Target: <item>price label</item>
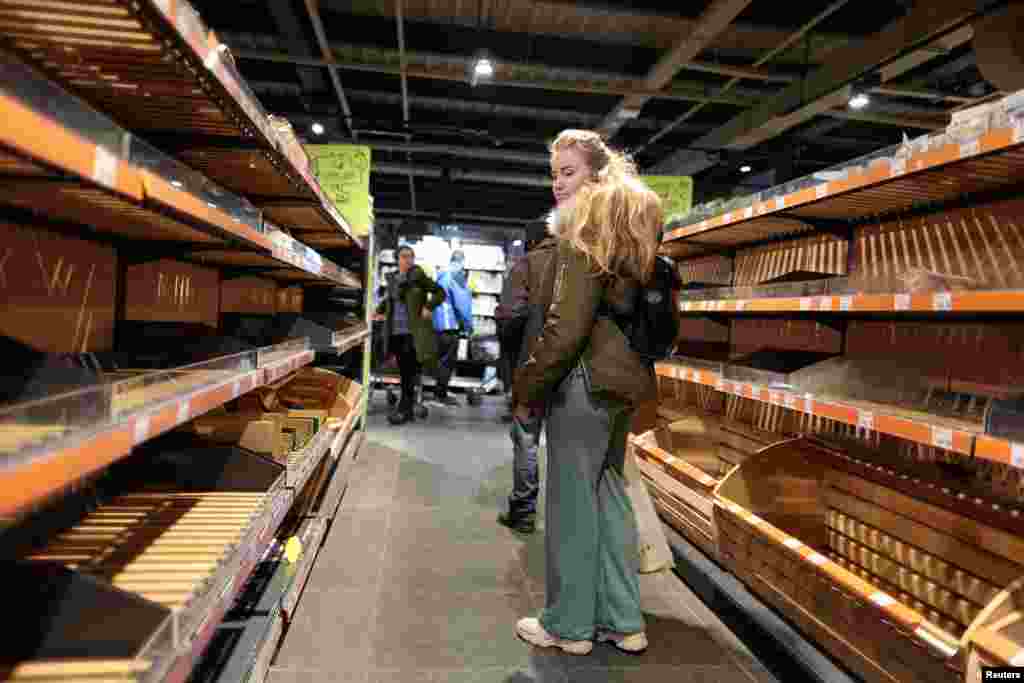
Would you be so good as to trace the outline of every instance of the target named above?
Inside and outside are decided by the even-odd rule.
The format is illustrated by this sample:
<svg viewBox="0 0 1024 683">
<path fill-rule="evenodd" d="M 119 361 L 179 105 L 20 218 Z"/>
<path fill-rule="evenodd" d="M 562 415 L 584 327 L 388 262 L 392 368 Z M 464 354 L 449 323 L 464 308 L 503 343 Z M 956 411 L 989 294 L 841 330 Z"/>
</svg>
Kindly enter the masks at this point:
<svg viewBox="0 0 1024 683">
<path fill-rule="evenodd" d="M 891 175 L 896 176 L 905 174 L 907 169 L 906 166 L 906 159 L 897 159 L 891 162 Z"/>
<path fill-rule="evenodd" d="M 791 549 L 796 549 L 802 547 L 803 543 L 797 539 L 793 538 L 787 538 L 782 544 Z"/>
<path fill-rule="evenodd" d="M 952 300 L 950 292 L 941 292 L 933 295 L 933 310 L 940 311 L 948 311 L 952 310 Z"/>
<path fill-rule="evenodd" d="M 911 299 L 909 294 L 896 294 L 894 303 L 896 311 L 906 311 L 910 309 L 910 303 Z"/>
<path fill-rule="evenodd" d="M 832 311 L 832 297 L 825 296 L 827 297 L 821 297 L 819 304 L 819 309 L 822 311 Z"/>
<path fill-rule="evenodd" d="M 785 208 L 786 204 L 786 196 L 780 196 L 775 199 L 775 204 L 776 210 L 781 210 Z"/>
<path fill-rule="evenodd" d="M 1024 468 L 1024 444 L 1011 443 L 1011 465 L 1016 468 Z"/>
<path fill-rule="evenodd" d="M 744 209 L 744 218 L 748 219 L 752 218 L 754 210 L 752 206 Z"/>
<path fill-rule="evenodd" d="M 864 429 L 870 431 L 874 431 L 874 416 L 872 412 L 866 411 L 858 411 L 858 424 L 857 422 L 858 429 Z"/>
<path fill-rule="evenodd" d="M 869 598 L 870 601 L 880 607 L 886 607 L 894 603 L 895 599 L 884 593 L 879 591 L 872 594 Z"/>
<path fill-rule="evenodd" d="M 963 158 L 978 155 L 980 152 L 980 139 L 975 139 L 970 141 L 960 144 L 960 158 Z"/>
<path fill-rule="evenodd" d="M 735 305 L 736 311 L 743 311 L 746 307 L 747 302 L 744 300 L 736 300 Z"/>
<path fill-rule="evenodd" d="M 813 306 L 813 302 L 812 298 L 808 297 L 802 297 L 800 300 L 800 311 L 810 311 Z"/>
<path fill-rule="evenodd" d="M 134 444 L 139 445 L 148 439 L 150 427 L 150 418 L 147 414 L 136 418 L 134 426 Z"/>
<path fill-rule="evenodd" d="M 948 450 L 951 450 L 953 446 L 953 434 L 951 429 L 937 426 L 932 426 L 932 445 L 936 447 Z"/>
<path fill-rule="evenodd" d="M 97 145 L 95 151 L 94 165 L 92 177 L 94 181 L 112 189 L 116 188 L 117 183 L 118 163 L 118 158 L 104 147 Z"/>
<path fill-rule="evenodd" d="M 825 197 L 829 194 L 828 185 L 827 183 L 823 183 L 815 186 L 815 193 L 816 199 L 821 199 Z"/>
<path fill-rule="evenodd" d="M 784 395 L 784 406 L 788 409 L 796 409 L 796 396 L 788 393 Z"/>
<path fill-rule="evenodd" d="M 190 417 L 190 402 L 187 398 L 178 403 L 177 418 L 178 423 L 186 422 Z"/>
<path fill-rule="evenodd" d="M 850 311 L 852 307 L 852 296 L 844 296 L 840 298 L 840 311 Z"/>
</svg>

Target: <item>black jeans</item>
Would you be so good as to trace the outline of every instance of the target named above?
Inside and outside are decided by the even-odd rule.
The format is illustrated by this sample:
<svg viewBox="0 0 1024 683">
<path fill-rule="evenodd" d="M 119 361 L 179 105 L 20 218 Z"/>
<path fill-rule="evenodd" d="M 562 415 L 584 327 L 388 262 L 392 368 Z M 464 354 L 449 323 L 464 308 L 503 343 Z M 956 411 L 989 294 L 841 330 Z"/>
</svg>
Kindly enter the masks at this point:
<svg viewBox="0 0 1024 683">
<path fill-rule="evenodd" d="M 459 333 L 453 330 L 440 332 L 438 337 L 439 357 L 439 364 L 437 374 L 437 383 L 435 391 L 436 398 L 443 399 L 447 396 L 449 384 L 456 364 L 459 344 Z"/>
<path fill-rule="evenodd" d="M 398 406 L 399 411 L 411 411 L 414 404 L 415 394 L 418 378 L 422 368 L 417 358 L 413 336 L 409 334 L 392 335 L 389 341 L 390 350 L 394 352 L 397 359 L 401 382 L 401 396 Z"/>
</svg>

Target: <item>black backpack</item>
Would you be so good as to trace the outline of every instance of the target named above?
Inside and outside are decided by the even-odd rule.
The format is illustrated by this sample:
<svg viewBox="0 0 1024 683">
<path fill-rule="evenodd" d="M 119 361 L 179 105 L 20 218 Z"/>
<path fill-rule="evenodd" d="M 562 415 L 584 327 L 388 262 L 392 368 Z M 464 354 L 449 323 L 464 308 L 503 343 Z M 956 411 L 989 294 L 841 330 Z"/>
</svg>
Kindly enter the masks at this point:
<svg viewBox="0 0 1024 683">
<path fill-rule="evenodd" d="M 650 281 L 638 290 L 632 316 L 612 316 L 628 340 L 632 349 L 647 362 L 651 363 L 669 358 L 673 351 L 679 331 L 678 312 L 673 308 L 679 305 L 675 294 L 681 287 L 681 281 L 670 260 L 660 257 L 656 258 L 654 272 Z"/>
</svg>

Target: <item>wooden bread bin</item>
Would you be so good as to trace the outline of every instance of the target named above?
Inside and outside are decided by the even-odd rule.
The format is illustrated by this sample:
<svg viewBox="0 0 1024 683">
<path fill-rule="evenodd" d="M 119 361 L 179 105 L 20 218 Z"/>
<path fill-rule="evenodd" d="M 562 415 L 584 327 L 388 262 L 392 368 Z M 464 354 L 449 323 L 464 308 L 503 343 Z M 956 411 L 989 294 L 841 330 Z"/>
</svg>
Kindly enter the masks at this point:
<svg viewBox="0 0 1024 683">
<path fill-rule="evenodd" d="M 723 435 L 723 423 L 715 417 L 695 414 L 631 437 L 631 444 L 637 457 L 638 464 L 658 509 L 674 528 L 712 557 L 717 557 L 717 544 L 713 516 L 713 493 L 720 480 L 729 472 L 745 460 L 747 454 L 755 451 L 763 445 L 745 439 L 741 434 Z"/>
<path fill-rule="evenodd" d="M 720 560 L 755 592 L 776 607 L 830 653 L 866 680 L 907 683 L 963 680 L 965 668 L 959 641 L 988 603 L 1024 572 L 1024 540 L 1019 521 L 937 489 L 924 490 L 910 479 L 855 460 L 812 439 L 792 439 L 764 449 L 727 474 L 715 489 L 714 521 L 717 528 Z"/>
</svg>

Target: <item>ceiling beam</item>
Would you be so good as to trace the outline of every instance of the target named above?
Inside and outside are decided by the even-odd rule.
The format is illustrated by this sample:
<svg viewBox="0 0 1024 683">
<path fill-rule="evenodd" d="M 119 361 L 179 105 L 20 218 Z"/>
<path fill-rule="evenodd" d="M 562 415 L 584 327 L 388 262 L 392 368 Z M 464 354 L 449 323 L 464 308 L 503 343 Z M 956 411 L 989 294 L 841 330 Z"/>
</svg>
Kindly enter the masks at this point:
<svg viewBox="0 0 1024 683">
<path fill-rule="evenodd" d="M 812 29 L 845 5 L 850 0 L 834 0 L 825 8 L 797 29 L 769 51 L 757 59 L 754 63 L 754 67 L 759 67 L 767 63 L 809 34 Z M 706 100 L 695 105 L 678 117 L 668 126 L 650 138 L 646 144 L 640 148 L 641 153 L 648 146 L 657 141 L 701 111 L 708 104 Z M 729 90 L 733 88 L 741 81 L 741 77 L 734 77 L 721 88 L 721 90 Z"/>
<path fill-rule="evenodd" d="M 475 215 L 477 214 L 454 213 L 452 217 L 458 220 L 465 220 L 498 223 L 506 223 L 516 225 L 523 225 L 531 223 L 537 220 L 537 218 L 528 219 L 524 218 Z M 413 211 L 406 209 L 401 209 L 375 208 L 375 215 L 392 215 L 413 217 L 436 218 L 440 218 L 440 212 L 432 211 Z"/>
<path fill-rule="evenodd" d="M 669 50 L 680 35 L 689 35 L 696 20 L 681 15 L 686 9 L 673 8 L 662 11 L 635 8 L 623 3 L 577 2 L 573 0 L 532 0 L 528 3 L 512 3 L 513 9 L 490 13 L 490 24 L 496 32 L 529 34 L 620 45 L 640 46 L 660 50 Z M 721 36 L 717 47 L 754 53 L 769 49 L 780 42 L 786 35 L 785 29 L 745 23 L 731 25 Z M 470 28 L 478 28 L 478 12 L 461 9 L 459 2 L 442 3 L 417 3 L 407 9 L 407 20 L 429 25 L 452 25 Z M 322 0 L 323 9 L 342 14 L 387 17 L 392 12 L 390 3 L 368 2 L 353 3 L 349 0 Z M 815 35 L 815 57 L 830 49 L 857 40 L 855 36 L 839 33 Z M 516 5 L 526 6 L 530 12 L 520 12 Z"/>
<path fill-rule="evenodd" d="M 395 0 L 396 6 L 396 25 L 401 71 L 400 77 L 403 124 L 408 127 L 410 120 L 407 80 L 406 70 L 407 66 L 405 52 L 404 19 L 403 14 L 404 0 Z M 408 178 L 409 188 L 413 210 L 417 208 L 416 188 L 413 174 L 409 174 Z M 406 136 L 406 142 L 411 141 L 411 136 Z M 352 130 L 354 137 L 357 131 Z M 411 161 L 411 157 L 407 157 L 407 161 Z"/>
<path fill-rule="evenodd" d="M 545 188 L 551 188 L 552 182 L 549 177 L 539 175 L 535 176 L 522 174 L 491 172 L 465 171 L 451 168 L 451 180 L 456 181 L 477 182 Z M 399 175 L 414 175 L 419 177 L 436 178 L 443 178 L 444 170 L 434 167 L 374 162 L 371 166 L 371 173 Z"/>
<path fill-rule="evenodd" d="M 773 129 L 777 135 L 787 129 L 775 125 L 777 121 L 799 107 L 804 107 L 810 102 L 827 97 L 861 77 L 889 64 L 959 28 L 993 0 L 945 0 L 940 3 L 925 2 L 916 4 L 910 12 L 860 44 L 836 50 L 827 64 L 813 73 L 804 81 L 790 85 L 780 93 L 697 140 L 695 146 L 703 148 L 743 148 L 743 144 L 736 141 L 757 139 L 756 128 L 767 127 Z M 790 126 L 800 124 L 800 119 L 789 119 Z M 893 71 L 889 71 L 890 78 L 897 74 Z"/>
<path fill-rule="evenodd" d="M 313 52 L 297 16 L 291 4 L 287 2 L 282 3 L 275 0 L 266 0 L 267 7 L 278 29 L 285 39 L 284 43 L 291 53 L 306 57 L 313 57 Z M 296 64 L 296 72 L 306 94 L 326 88 L 326 83 L 320 70 Z M 308 102 L 308 98 L 304 98 Z"/>
<path fill-rule="evenodd" d="M 641 86 L 644 90 L 657 91 L 669 86 L 672 80 L 685 65 L 695 59 L 753 0 L 712 0 L 697 20 L 691 32 L 673 46 L 667 54 L 662 55 L 641 82 Z M 638 94 L 625 97 L 604 120 L 599 128 L 608 138 L 612 137 L 628 119 L 637 117 L 641 109 L 649 98 Z"/>
<path fill-rule="evenodd" d="M 357 137 L 351 125 L 352 115 L 337 70 L 337 66 L 329 45 L 319 12 L 318 0 L 305 0 L 305 6 L 315 32 L 318 43 L 330 75 L 331 81 L 345 119 L 346 125 L 353 137 Z"/>
</svg>

